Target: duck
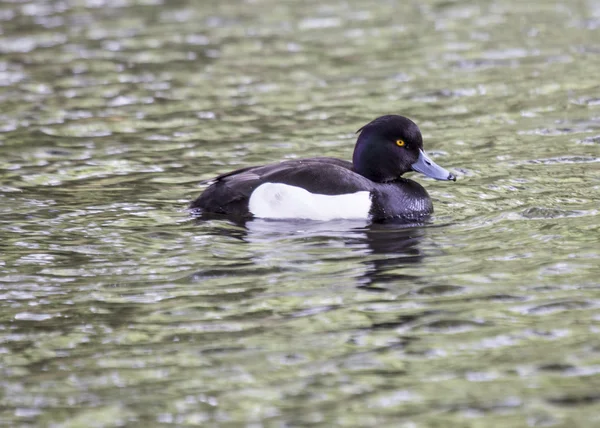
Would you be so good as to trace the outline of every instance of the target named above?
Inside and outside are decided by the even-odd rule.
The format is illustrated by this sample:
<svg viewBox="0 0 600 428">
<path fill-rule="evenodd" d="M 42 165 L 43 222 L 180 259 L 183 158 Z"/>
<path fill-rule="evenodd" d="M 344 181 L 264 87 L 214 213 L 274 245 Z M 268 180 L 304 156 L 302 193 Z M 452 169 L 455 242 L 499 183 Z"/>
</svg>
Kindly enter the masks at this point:
<svg viewBox="0 0 600 428">
<path fill-rule="evenodd" d="M 419 219 L 433 214 L 433 204 L 424 186 L 402 175 L 414 171 L 437 180 L 456 181 L 456 176 L 435 163 L 424 151 L 421 131 L 413 121 L 401 115 L 384 115 L 373 120 L 358 130 L 358 135 L 351 162 L 331 157 L 318 157 L 290 160 L 259 166 L 252 166 L 225 173 L 205 182 L 209 186 L 189 206 L 195 213 L 214 214 L 242 218 L 327 220 L 342 219 L 358 219 L 378 222 L 394 218 Z"/>
</svg>

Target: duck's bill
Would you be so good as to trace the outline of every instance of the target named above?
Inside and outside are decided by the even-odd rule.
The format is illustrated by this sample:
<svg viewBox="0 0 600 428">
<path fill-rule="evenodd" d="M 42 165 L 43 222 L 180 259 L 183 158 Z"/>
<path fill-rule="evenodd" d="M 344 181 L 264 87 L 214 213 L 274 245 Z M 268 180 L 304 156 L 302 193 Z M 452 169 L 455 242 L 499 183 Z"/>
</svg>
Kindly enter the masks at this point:
<svg viewBox="0 0 600 428">
<path fill-rule="evenodd" d="M 411 165 L 413 170 L 421 173 L 429 177 L 439 180 L 449 180 L 456 181 L 456 177 L 448 171 L 438 165 L 434 162 L 427 156 L 423 150 L 420 150 L 418 160 Z"/>
</svg>

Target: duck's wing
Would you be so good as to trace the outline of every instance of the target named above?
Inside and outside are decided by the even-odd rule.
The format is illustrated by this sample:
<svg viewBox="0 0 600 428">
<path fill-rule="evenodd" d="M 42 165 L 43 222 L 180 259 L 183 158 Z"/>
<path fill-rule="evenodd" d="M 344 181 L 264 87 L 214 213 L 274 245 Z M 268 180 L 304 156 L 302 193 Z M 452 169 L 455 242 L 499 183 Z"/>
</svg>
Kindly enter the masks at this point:
<svg viewBox="0 0 600 428">
<path fill-rule="evenodd" d="M 202 185 L 209 185 L 223 180 L 228 181 L 238 179 L 245 180 L 258 174 L 270 172 L 276 173 L 277 171 L 298 167 L 302 165 L 317 163 L 334 165 L 353 171 L 353 163 L 339 159 L 327 157 L 315 157 L 315 158 L 284 161 L 277 164 L 271 164 L 263 166 L 251 166 L 224 173 L 210 179 L 204 180 L 199 183 Z M 243 174 L 252 171 L 254 175 Z"/>
<path fill-rule="evenodd" d="M 353 172 L 351 163 L 338 158 L 317 158 L 293 160 L 257 167 L 250 167 L 223 174 L 213 179 L 211 184 L 199 198 L 192 202 L 191 208 L 200 208 L 206 211 L 228 214 L 234 214 L 238 211 L 247 210 L 248 199 L 254 190 L 263 183 L 281 183 L 303 188 L 312 193 L 331 195 L 350 193 L 370 189 L 372 184 L 369 180 Z"/>
<path fill-rule="evenodd" d="M 280 183 L 300 187 L 312 193 L 328 195 L 334 195 L 352 193 L 363 190 L 369 190 L 372 184 L 369 180 L 353 171 L 352 163 L 333 158 L 311 158 L 277 164 L 277 168 L 270 169 L 261 176 L 261 183 L 267 182 Z"/>
</svg>

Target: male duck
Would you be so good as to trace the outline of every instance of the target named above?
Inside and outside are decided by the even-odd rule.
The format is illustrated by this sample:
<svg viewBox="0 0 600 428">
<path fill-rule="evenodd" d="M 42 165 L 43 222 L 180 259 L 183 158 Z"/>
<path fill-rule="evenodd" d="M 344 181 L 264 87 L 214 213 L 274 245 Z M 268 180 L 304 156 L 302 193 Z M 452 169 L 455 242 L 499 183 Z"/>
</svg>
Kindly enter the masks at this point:
<svg viewBox="0 0 600 428">
<path fill-rule="evenodd" d="M 386 115 L 373 120 L 358 131 L 360 135 L 355 146 L 352 162 L 325 157 L 291 160 L 269 165 L 249 167 L 223 174 L 210 181 L 211 185 L 189 206 L 205 213 L 214 213 L 242 217 L 253 217 L 279 219 L 311 219 L 318 220 L 341 219 L 365 219 L 377 221 L 395 217 L 417 218 L 433 213 L 433 206 L 427 191 L 417 182 L 400 177 L 407 172 L 416 171 L 435 179 L 456 181 L 455 176 L 433 162 L 424 152 L 421 132 L 416 124 L 407 118 L 399 115 Z"/>
</svg>

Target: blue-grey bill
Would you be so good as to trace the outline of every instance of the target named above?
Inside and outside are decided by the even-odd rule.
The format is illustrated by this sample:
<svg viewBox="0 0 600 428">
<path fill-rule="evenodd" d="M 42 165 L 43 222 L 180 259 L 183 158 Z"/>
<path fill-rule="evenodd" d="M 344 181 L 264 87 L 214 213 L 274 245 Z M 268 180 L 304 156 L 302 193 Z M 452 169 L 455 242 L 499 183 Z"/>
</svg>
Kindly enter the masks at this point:
<svg viewBox="0 0 600 428">
<path fill-rule="evenodd" d="M 429 177 L 439 180 L 449 180 L 456 181 L 456 177 L 448 171 L 438 165 L 434 162 L 427 156 L 423 150 L 420 150 L 418 159 L 415 163 L 411 165 L 413 170 L 421 173 Z"/>
</svg>

